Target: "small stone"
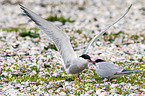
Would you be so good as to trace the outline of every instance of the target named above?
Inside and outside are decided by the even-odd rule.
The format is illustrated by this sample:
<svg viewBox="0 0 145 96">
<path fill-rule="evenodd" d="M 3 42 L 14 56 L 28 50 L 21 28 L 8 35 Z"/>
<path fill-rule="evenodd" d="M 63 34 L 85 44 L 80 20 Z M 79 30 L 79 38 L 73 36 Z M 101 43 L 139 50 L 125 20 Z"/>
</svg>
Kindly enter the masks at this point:
<svg viewBox="0 0 145 96">
<path fill-rule="evenodd" d="M 48 64 L 44 64 L 45 69 L 46 68 L 50 68 L 51 66 Z"/>
<path fill-rule="evenodd" d="M 49 84 L 49 81 L 44 81 L 44 83 Z"/>
<path fill-rule="evenodd" d="M 132 58 L 130 58 L 130 61 L 136 61 Z"/>
<path fill-rule="evenodd" d="M 32 42 L 37 43 L 40 41 L 40 38 L 32 38 Z"/>
<path fill-rule="evenodd" d="M 7 80 L 3 81 L 6 83 L 9 83 L 9 81 Z"/>
<path fill-rule="evenodd" d="M 74 81 L 72 78 L 68 78 L 64 81 Z"/>
<path fill-rule="evenodd" d="M 59 84 L 58 87 L 62 87 L 63 89 L 63 85 L 61 84 Z"/>
<path fill-rule="evenodd" d="M 138 59 L 139 62 L 143 62 L 143 59 Z"/>
<path fill-rule="evenodd" d="M 16 87 L 13 89 L 20 89 L 20 87 Z"/>
<path fill-rule="evenodd" d="M 3 85 L 2 81 L 1 83 L 0 81 L 0 85 Z"/>
<path fill-rule="evenodd" d="M 18 44 L 11 46 L 15 49 L 18 48 L 20 44 Z"/>
<path fill-rule="evenodd" d="M 37 86 L 41 85 L 41 83 L 37 82 L 34 84 Z"/>
<path fill-rule="evenodd" d="M 11 74 L 13 75 L 11 76 L 22 76 L 28 74 L 26 73 L 16 72 Z"/>
</svg>

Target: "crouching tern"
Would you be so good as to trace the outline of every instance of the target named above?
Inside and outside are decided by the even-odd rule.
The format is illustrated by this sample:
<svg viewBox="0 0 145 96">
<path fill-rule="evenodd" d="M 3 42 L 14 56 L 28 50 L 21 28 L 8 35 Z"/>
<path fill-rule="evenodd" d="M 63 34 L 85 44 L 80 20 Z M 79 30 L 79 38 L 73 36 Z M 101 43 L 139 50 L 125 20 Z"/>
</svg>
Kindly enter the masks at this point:
<svg viewBox="0 0 145 96">
<path fill-rule="evenodd" d="M 88 50 L 88 49 L 94 42 L 95 41 L 106 32 L 106 30 L 110 28 L 110 27 L 116 23 L 125 16 L 128 12 L 131 6 L 127 9 L 125 13 L 118 19 L 103 30 L 91 40 L 83 52 L 84 53 L 80 56 L 77 56 L 74 51 L 68 38 L 67 35 L 56 26 L 51 23 L 52 22 L 47 21 L 36 14 L 23 6 L 20 4 L 19 4 L 21 9 L 22 9 L 27 16 L 33 21 L 34 21 L 37 26 L 42 30 L 43 30 L 43 32 L 47 34 L 47 35 L 54 43 L 56 47 L 59 51 L 61 55 L 63 60 L 63 64 L 61 65 L 63 65 L 66 72 L 72 74 L 78 74 L 83 70 L 87 67 L 89 63 L 91 63 L 95 64 L 95 61 L 92 61 L 90 56 L 86 54 Z M 80 81 L 79 75 L 78 75 L 79 81 Z"/>
<path fill-rule="evenodd" d="M 98 59 L 94 61 L 97 63 L 96 66 L 96 71 L 97 75 L 98 75 L 103 78 L 107 78 L 109 82 L 110 80 L 111 82 L 111 80 L 121 76 L 124 75 L 129 75 L 137 71 L 142 71 L 140 70 L 129 70 L 123 69 L 123 68 L 116 65 L 110 62 L 102 60 L 103 59 Z"/>
</svg>

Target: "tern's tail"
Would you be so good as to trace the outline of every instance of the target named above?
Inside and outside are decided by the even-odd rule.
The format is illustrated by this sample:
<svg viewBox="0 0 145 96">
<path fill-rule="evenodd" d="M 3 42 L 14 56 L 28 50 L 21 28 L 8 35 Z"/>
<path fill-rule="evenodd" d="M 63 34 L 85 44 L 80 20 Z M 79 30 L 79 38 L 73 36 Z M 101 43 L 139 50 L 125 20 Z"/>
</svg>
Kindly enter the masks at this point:
<svg viewBox="0 0 145 96">
<path fill-rule="evenodd" d="M 142 71 L 140 70 L 125 70 L 125 68 L 122 72 L 118 73 L 116 73 L 116 75 L 123 74 L 127 74 L 125 75 L 130 74 L 131 74 L 138 71 Z"/>
<path fill-rule="evenodd" d="M 117 72 L 117 73 L 113 75 L 108 77 L 108 80 L 111 80 L 115 78 L 119 77 L 123 75 L 129 75 L 134 73 L 138 71 L 143 71 L 141 70 L 125 70 L 125 69 L 121 72 Z"/>
</svg>

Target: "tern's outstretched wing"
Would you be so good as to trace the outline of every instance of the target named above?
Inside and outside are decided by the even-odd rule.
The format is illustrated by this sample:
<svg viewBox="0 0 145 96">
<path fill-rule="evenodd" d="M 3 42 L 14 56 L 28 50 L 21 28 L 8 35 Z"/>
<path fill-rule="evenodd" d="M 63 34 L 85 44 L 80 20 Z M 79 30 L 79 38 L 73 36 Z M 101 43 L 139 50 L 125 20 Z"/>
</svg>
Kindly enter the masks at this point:
<svg viewBox="0 0 145 96">
<path fill-rule="evenodd" d="M 91 40 L 83 52 L 83 54 L 86 54 L 89 48 L 95 41 L 99 39 L 99 37 L 103 35 L 106 31 L 107 30 L 113 25 L 123 18 L 128 12 L 130 9 L 132 5 L 132 3 L 130 6 L 121 17 L 114 22 L 108 26 L 97 35 Z"/>
<path fill-rule="evenodd" d="M 36 26 L 37 24 L 39 28 L 45 32 L 43 33 L 46 33 L 49 37 L 50 38 L 52 39 L 60 53 L 64 61 L 64 64 L 69 64 L 70 61 L 74 58 L 76 58 L 76 54 L 75 54 L 70 42 L 66 34 L 57 27 L 52 24 L 51 22 L 47 21 L 36 14 L 28 9 L 21 5 L 20 6 L 22 7 L 20 7 L 29 18 L 30 16 L 30 19 L 36 23 Z"/>
</svg>

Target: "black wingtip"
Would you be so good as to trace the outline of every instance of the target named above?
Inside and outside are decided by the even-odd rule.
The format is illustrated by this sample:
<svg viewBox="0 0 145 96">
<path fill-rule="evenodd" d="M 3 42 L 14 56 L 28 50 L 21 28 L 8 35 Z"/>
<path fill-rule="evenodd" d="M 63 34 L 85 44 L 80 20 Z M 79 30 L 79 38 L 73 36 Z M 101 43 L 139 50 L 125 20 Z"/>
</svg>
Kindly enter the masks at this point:
<svg viewBox="0 0 145 96">
<path fill-rule="evenodd" d="M 25 7 L 23 5 L 19 4 L 20 7 Z"/>
<path fill-rule="evenodd" d="M 22 10 L 24 10 L 24 7 L 26 9 L 24 6 L 20 4 L 19 5 Z"/>
<path fill-rule="evenodd" d="M 23 5 L 19 4 L 17 4 L 21 6 Z"/>
<path fill-rule="evenodd" d="M 128 9 L 130 9 L 132 6 L 132 4 L 131 4 Z"/>
<path fill-rule="evenodd" d="M 23 5 L 19 4 L 20 7 L 26 14 L 25 9 L 26 9 Z"/>
</svg>

